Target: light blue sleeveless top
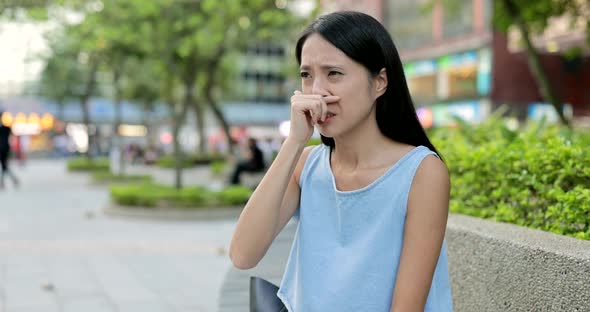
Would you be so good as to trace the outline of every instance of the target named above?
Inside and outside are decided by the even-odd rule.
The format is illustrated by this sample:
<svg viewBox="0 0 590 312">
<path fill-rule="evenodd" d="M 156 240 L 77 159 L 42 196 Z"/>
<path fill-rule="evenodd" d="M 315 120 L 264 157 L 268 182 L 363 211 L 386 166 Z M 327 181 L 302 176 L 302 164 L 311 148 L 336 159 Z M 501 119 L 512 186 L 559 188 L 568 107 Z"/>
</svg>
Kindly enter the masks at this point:
<svg viewBox="0 0 590 312">
<path fill-rule="evenodd" d="M 330 164 L 330 148 L 324 145 L 315 147 L 309 154 L 300 178 L 301 198 L 298 210 L 299 224 L 278 295 L 290 312 L 335 311 L 344 312 L 351 311 L 389 312 L 401 253 L 408 197 L 412 181 L 419 164 L 427 155 L 436 154 L 423 146 L 416 147 L 397 162 L 383 175 L 371 184 L 361 189 L 352 191 L 339 191 L 336 187 Z M 442 246 L 427 301 L 425 311 L 453 311 L 451 289 L 447 265 L 446 241 Z"/>
</svg>

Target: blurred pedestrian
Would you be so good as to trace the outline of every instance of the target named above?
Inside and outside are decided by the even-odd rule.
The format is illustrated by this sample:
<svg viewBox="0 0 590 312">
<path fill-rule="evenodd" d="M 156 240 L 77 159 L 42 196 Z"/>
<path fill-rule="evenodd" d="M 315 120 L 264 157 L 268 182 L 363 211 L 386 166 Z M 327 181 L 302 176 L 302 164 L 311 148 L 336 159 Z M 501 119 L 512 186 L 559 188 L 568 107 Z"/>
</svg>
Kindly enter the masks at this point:
<svg viewBox="0 0 590 312">
<path fill-rule="evenodd" d="M 231 177 L 230 184 L 235 185 L 240 184 L 240 176 L 242 172 L 262 172 L 265 168 L 264 156 L 263 153 L 257 144 L 257 140 L 253 138 L 249 138 L 247 141 L 248 146 L 247 147 L 245 160 L 239 161 L 234 169 L 233 173 Z"/>
<path fill-rule="evenodd" d="M 232 239 L 229 254 L 235 267 L 246 270 L 257 265 L 273 241 L 293 216 L 299 216 L 298 228 L 280 287 L 253 287 L 251 303 L 257 307 L 271 299 L 270 307 L 284 306 L 281 311 L 429 311 L 448 312 L 453 310 L 446 248 L 444 237 L 448 214 L 450 183 L 448 171 L 418 120 L 404 75 L 403 66 L 393 41 L 383 25 L 371 16 L 357 12 L 336 12 L 320 17 L 305 30 L 295 46 L 302 87 L 291 98 L 291 116 L 290 131 L 277 156 L 241 213 Z M 314 125 L 322 137 L 322 145 L 305 147 L 314 132 Z"/>
<path fill-rule="evenodd" d="M 1 169 L 0 176 L 0 189 L 3 189 L 5 187 L 4 182 L 5 175 L 7 175 L 11 178 L 14 185 L 17 186 L 20 184 L 17 178 L 14 174 L 9 168 L 10 146 L 10 138 L 12 133 L 11 128 L 5 125 L 0 122 L 0 165 Z M 4 113 L 0 110 L 0 117 Z"/>
</svg>

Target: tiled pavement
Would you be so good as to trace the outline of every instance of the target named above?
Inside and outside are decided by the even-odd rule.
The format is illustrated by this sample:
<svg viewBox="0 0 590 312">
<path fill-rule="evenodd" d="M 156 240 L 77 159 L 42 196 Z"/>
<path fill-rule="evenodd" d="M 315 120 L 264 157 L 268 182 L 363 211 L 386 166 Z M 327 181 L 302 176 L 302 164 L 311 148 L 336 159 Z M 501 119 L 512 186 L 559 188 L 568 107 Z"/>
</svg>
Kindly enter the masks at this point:
<svg viewBox="0 0 590 312">
<path fill-rule="evenodd" d="M 275 240 L 262 260 L 255 268 L 248 270 L 240 270 L 233 268 L 229 269 L 223 283 L 221 290 L 220 299 L 219 312 L 249 312 L 249 284 L 250 276 L 256 276 L 264 278 L 277 285 L 280 285 L 285 266 L 291 247 L 293 239 L 297 226 L 297 221 L 291 220 Z"/>
<path fill-rule="evenodd" d="M 7 180 L 8 188 L 0 192 L 0 312 L 85 312 L 216 311 L 222 281 L 231 264 L 225 254 L 236 220 L 208 221 L 161 221 L 112 218 L 104 215 L 101 210 L 108 202 L 107 187 L 90 184 L 86 174 L 67 174 L 63 160 L 32 160 L 23 168 L 15 168 L 22 181 L 21 189 L 13 189 Z M 188 183 L 207 183 L 207 176 L 203 171 L 193 170 L 184 175 Z M 147 168 L 159 181 L 172 182 L 171 172 Z M 134 167 L 130 171 L 144 171 L 147 169 Z"/>
</svg>

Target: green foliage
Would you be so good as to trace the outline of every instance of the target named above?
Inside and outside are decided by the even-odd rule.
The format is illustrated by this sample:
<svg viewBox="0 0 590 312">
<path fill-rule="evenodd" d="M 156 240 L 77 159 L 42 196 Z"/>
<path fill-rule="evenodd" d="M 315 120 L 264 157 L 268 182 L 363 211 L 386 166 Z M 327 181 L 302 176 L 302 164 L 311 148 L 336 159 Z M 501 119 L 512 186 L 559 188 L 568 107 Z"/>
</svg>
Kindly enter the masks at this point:
<svg viewBox="0 0 590 312">
<path fill-rule="evenodd" d="M 240 186 L 233 186 L 227 188 L 223 190 L 218 194 L 220 202 L 229 205 L 240 205 L 245 204 L 248 200 L 252 193 L 252 190 L 246 187 Z"/>
<path fill-rule="evenodd" d="M 93 172 L 92 177 L 93 181 L 103 183 L 103 182 L 112 183 L 142 182 L 147 183 L 152 181 L 152 175 L 130 175 L 128 174 L 124 175 L 116 174 L 109 172 L 103 171 Z"/>
<path fill-rule="evenodd" d="M 220 176 L 225 170 L 227 166 L 227 162 L 226 161 L 216 160 L 218 161 L 213 161 L 210 165 L 210 167 L 211 171 L 214 176 Z"/>
<path fill-rule="evenodd" d="M 174 168 L 176 163 L 176 161 L 173 155 L 167 155 L 160 158 L 156 161 L 156 165 L 163 168 Z M 182 168 L 189 168 L 194 166 L 192 160 L 184 156 L 183 161 Z"/>
<path fill-rule="evenodd" d="M 189 187 L 178 190 L 173 187 L 148 183 L 134 183 L 136 184 L 118 185 L 112 186 L 110 190 L 112 200 L 119 205 L 131 206 L 154 207 L 184 207 L 191 208 L 225 206 L 233 206 L 243 204 L 247 201 L 253 191 L 243 187 L 230 187 L 218 192 L 211 191 L 203 187 Z"/>
<path fill-rule="evenodd" d="M 79 158 L 74 158 L 67 161 L 67 167 L 68 171 L 85 172 L 109 172 L 110 168 L 110 164 L 109 159 L 101 158 L 89 160 L 83 156 Z"/>
<path fill-rule="evenodd" d="M 41 76 L 37 86 L 37 91 L 43 96 L 56 102 L 63 109 L 67 101 L 78 99 L 82 94 L 79 86 L 81 81 L 85 80 L 84 66 L 78 61 L 78 55 L 79 51 L 73 45 L 68 42 L 69 38 L 56 33 L 50 40 L 50 48 L 52 53 L 44 57 L 45 64 L 41 73 Z M 58 116 L 59 119 L 64 116 Z"/>
<path fill-rule="evenodd" d="M 462 122 L 456 129 L 437 129 L 430 134 L 433 142 L 440 150 L 451 173 L 452 185 L 450 211 L 505 222 L 507 222 L 580 238 L 590 239 L 590 154 L 585 150 L 590 139 L 589 135 L 553 125 L 549 125 L 531 123 L 519 130 L 510 130 L 502 119 L 493 117 L 480 126 L 471 126 Z"/>
<path fill-rule="evenodd" d="M 224 161 L 225 157 L 220 154 L 206 154 L 202 155 L 190 155 L 183 157 L 183 168 L 188 168 L 200 165 L 207 165 L 213 163 L 213 162 Z M 171 155 L 167 155 L 160 158 L 156 163 L 159 166 L 165 168 L 174 168 L 176 163 L 175 158 Z"/>
<path fill-rule="evenodd" d="M 551 17 L 561 16 L 567 13 L 573 16 L 583 16 L 584 12 L 576 1 L 568 0 L 511 0 L 519 12 L 523 20 L 533 32 L 541 32 L 548 24 Z M 504 4 L 505 1 L 494 1 L 494 23 L 501 29 L 505 31 L 514 23 Z"/>
<path fill-rule="evenodd" d="M 322 144 L 321 139 L 319 138 L 314 138 L 310 139 L 307 143 L 306 146 L 313 146 Z"/>
</svg>

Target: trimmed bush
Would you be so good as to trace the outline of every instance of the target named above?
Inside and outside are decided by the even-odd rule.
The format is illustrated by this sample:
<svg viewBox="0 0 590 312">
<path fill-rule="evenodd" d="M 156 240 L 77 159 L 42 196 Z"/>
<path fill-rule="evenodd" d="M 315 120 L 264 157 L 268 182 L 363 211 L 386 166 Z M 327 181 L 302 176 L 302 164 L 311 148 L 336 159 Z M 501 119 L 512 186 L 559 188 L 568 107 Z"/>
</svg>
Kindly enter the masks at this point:
<svg viewBox="0 0 590 312">
<path fill-rule="evenodd" d="M 156 165 L 163 168 L 174 168 L 176 162 L 173 156 L 168 155 L 160 158 L 156 161 Z M 191 159 L 184 157 L 183 159 L 183 163 L 182 167 L 184 168 L 188 168 L 193 166 Z"/>
<path fill-rule="evenodd" d="M 312 138 L 307 142 L 306 146 L 311 146 L 323 144 L 322 143 L 320 138 Z"/>
<path fill-rule="evenodd" d="M 224 161 L 225 157 L 220 154 L 210 154 L 206 155 L 186 155 L 183 159 L 183 168 L 187 168 L 192 167 L 199 165 L 207 165 L 217 161 Z M 165 168 L 174 168 L 176 163 L 175 159 L 173 155 L 166 155 L 157 160 L 156 163 L 159 166 Z"/>
<path fill-rule="evenodd" d="M 110 164 L 109 159 L 105 158 L 99 158 L 93 159 L 89 161 L 86 157 L 80 157 L 78 158 L 73 158 L 67 161 L 67 167 L 68 171 L 72 171 L 73 172 L 77 171 L 84 172 L 97 172 L 95 171 L 110 172 Z"/>
<path fill-rule="evenodd" d="M 431 139 L 441 153 L 450 171 L 452 182 L 450 210 L 457 213 L 461 213 L 502 222 L 507 222 L 584 239 L 590 239 L 590 154 L 586 151 L 590 137 L 587 133 L 573 132 L 555 125 L 549 125 L 530 123 L 518 131 L 510 130 L 501 119 L 494 117 L 479 126 L 472 126 L 459 121 L 459 126 L 453 129 L 437 129 L 431 133 Z"/>
<path fill-rule="evenodd" d="M 225 170 L 227 166 L 227 162 L 225 161 L 215 161 L 211 163 L 210 166 L 211 171 L 214 176 L 221 176 Z"/>
<path fill-rule="evenodd" d="M 173 187 L 149 183 L 135 183 L 137 184 L 118 185 L 112 186 L 110 190 L 112 200 L 119 205 L 130 206 L 157 207 L 204 207 L 227 206 L 233 206 L 246 203 L 252 192 L 252 191 L 243 187 L 230 187 L 219 192 L 211 191 L 203 187 L 189 187 L 178 190 Z"/>
<path fill-rule="evenodd" d="M 149 175 L 129 175 L 125 174 L 125 175 L 116 174 L 109 172 L 98 171 L 93 173 L 92 176 L 93 181 L 102 183 L 103 182 L 110 183 L 114 182 L 118 183 L 135 182 L 143 182 L 147 183 L 152 181 L 152 177 Z"/>
<path fill-rule="evenodd" d="M 249 188 L 241 186 L 233 186 L 225 189 L 218 193 L 218 197 L 221 202 L 230 205 L 239 205 L 244 204 L 248 201 L 253 191 Z"/>
</svg>

